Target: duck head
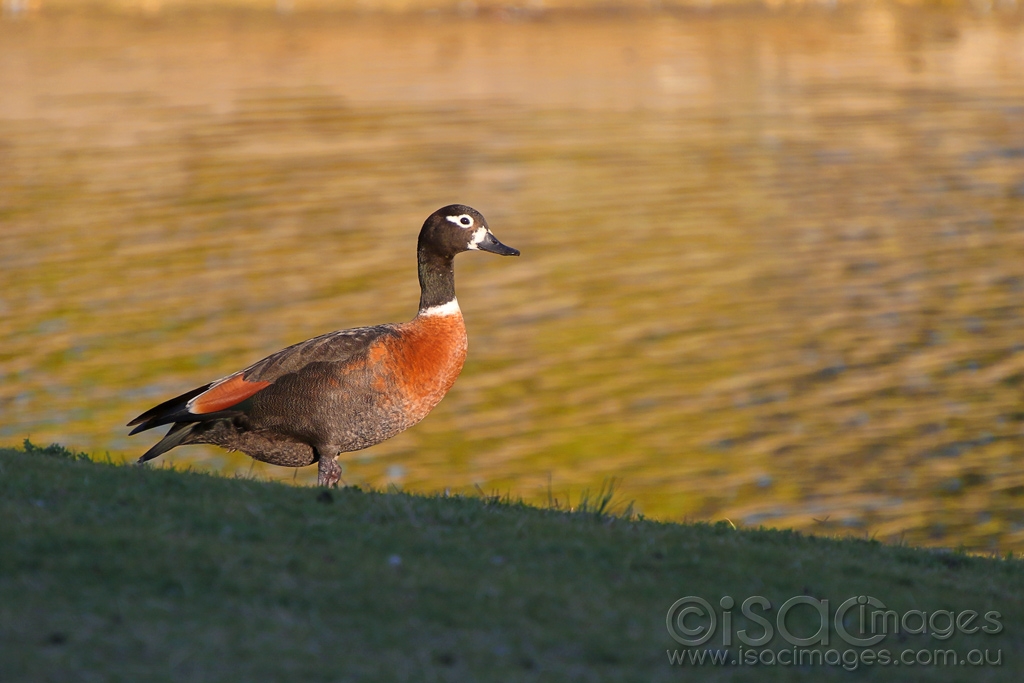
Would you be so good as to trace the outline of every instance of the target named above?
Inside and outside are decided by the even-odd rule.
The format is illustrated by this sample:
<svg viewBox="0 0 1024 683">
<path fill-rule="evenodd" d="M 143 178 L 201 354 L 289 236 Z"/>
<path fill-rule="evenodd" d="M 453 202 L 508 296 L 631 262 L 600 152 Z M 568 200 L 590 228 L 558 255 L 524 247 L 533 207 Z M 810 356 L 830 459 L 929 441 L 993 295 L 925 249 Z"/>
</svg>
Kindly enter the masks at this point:
<svg viewBox="0 0 1024 683">
<path fill-rule="evenodd" d="M 453 204 L 437 210 L 427 218 L 420 232 L 418 247 L 421 252 L 425 251 L 446 258 L 451 258 L 462 252 L 472 250 L 484 251 L 505 256 L 519 256 L 519 251 L 500 242 L 492 233 L 485 219 L 478 211 L 465 205 Z"/>
</svg>

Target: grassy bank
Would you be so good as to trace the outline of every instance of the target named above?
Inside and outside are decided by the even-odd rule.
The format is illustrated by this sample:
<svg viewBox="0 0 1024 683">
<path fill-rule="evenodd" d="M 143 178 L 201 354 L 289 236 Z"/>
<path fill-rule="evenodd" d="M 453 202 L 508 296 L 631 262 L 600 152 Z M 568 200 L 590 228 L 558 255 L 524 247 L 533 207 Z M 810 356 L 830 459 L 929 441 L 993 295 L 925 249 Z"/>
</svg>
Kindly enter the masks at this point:
<svg viewBox="0 0 1024 683">
<path fill-rule="evenodd" d="M 775 609 L 794 595 L 830 600 L 831 610 L 852 596 L 874 596 L 895 611 L 999 611 L 999 635 L 891 635 L 876 648 L 1002 652 L 1002 665 L 969 668 L 970 680 L 1017 680 L 1022 670 L 1024 570 L 1020 562 L 890 546 L 868 541 L 840 541 L 771 530 L 737 531 L 726 525 L 675 525 L 605 514 L 607 500 L 592 501 L 573 512 L 537 509 L 493 499 L 428 497 L 344 489 L 333 492 L 175 471 L 98 464 L 57 447 L 0 451 L 0 681 L 128 680 L 167 681 L 488 680 L 679 680 L 684 674 L 668 663 L 666 651 L 680 649 L 666 631 L 666 611 L 678 597 L 701 596 L 716 606 L 723 595 L 735 599 L 732 630 L 760 628 L 744 620 L 737 605 L 748 596 L 765 596 Z M 841 666 L 769 667 L 704 667 L 704 680 L 828 680 L 850 676 Z M 964 680 L 964 667 L 921 666 L 900 671 L 902 680 Z M 809 606 L 791 612 L 786 625 L 799 636 L 816 632 Z M 859 665 L 863 679 L 887 679 L 887 667 Z M 833 632 L 830 648 L 849 649 Z M 789 647 L 777 637 L 768 646 L 778 651 Z M 723 649 L 717 633 L 705 647 Z"/>
</svg>

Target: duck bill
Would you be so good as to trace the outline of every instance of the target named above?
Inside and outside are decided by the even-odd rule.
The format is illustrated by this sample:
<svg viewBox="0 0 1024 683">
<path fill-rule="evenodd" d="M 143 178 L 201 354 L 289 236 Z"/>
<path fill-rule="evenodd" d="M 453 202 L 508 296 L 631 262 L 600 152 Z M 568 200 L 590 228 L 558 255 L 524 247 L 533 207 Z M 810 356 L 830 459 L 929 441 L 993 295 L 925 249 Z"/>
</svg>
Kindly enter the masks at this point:
<svg viewBox="0 0 1024 683">
<path fill-rule="evenodd" d="M 488 252 L 504 256 L 516 256 L 520 255 L 520 251 L 504 244 L 495 238 L 493 234 L 488 231 L 480 242 L 475 245 L 477 249 Z"/>
</svg>

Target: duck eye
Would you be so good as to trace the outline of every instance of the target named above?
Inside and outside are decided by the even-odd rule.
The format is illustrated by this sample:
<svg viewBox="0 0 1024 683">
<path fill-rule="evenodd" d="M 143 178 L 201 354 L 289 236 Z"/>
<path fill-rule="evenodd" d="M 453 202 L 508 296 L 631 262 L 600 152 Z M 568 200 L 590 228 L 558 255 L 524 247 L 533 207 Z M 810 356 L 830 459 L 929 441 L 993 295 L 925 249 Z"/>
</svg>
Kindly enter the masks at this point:
<svg viewBox="0 0 1024 683">
<path fill-rule="evenodd" d="M 462 214 L 458 216 L 446 216 L 446 220 L 455 224 L 463 228 L 467 228 L 473 226 L 473 220 L 470 216 L 465 214 Z"/>
</svg>

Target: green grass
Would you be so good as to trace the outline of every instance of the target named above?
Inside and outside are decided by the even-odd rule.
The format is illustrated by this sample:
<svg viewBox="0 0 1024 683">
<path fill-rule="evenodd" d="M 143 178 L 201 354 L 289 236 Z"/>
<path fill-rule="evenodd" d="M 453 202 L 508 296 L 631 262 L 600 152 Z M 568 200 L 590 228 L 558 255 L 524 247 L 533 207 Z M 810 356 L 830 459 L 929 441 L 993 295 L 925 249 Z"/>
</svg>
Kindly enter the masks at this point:
<svg viewBox="0 0 1024 683">
<path fill-rule="evenodd" d="M 900 668 L 899 680 L 1018 680 L 1024 669 L 1024 566 L 1021 561 L 891 546 L 868 540 L 837 540 L 774 530 L 735 530 L 729 525 L 655 523 L 632 516 L 605 489 L 571 510 L 531 508 L 496 496 L 450 497 L 342 489 L 330 491 L 187 472 L 97 463 L 56 445 L 44 449 L 26 442 L 24 450 L 0 449 L 0 678 L 4 681 L 538 681 L 660 681 L 692 679 L 668 662 L 666 651 L 680 649 L 665 630 L 666 610 L 676 599 L 694 594 L 717 606 L 721 597 L 765 596 L 776 610 L 789 597 L 804 595 L 830 600 L 831 610 L 851 596 L 870 595 L 896 610 L 1000 612 L 1001 634 L 958 635 L 943 641 L 928 635 L 892 635 L 877 647 L 1002 651 L 1002 666 Z M 701 680 L 849 680 L 852 675 L 838 667 L 704 667 Z M 800 635 L 816 631 L 809 608 L 801 607 L 785 623 Z M 892 680 L 890 667 L 860 666 L 857 680 Z M 738 607 L 732 610 L 733 630 L 760 628 L 744 620 Z M 769 645 L 776 650 L 789 648 L 778 636 Z M 833 633 L 831 648 L 848 649 Z M 717 634 L 706 647 L 722 648 Z"/>
</svg>

